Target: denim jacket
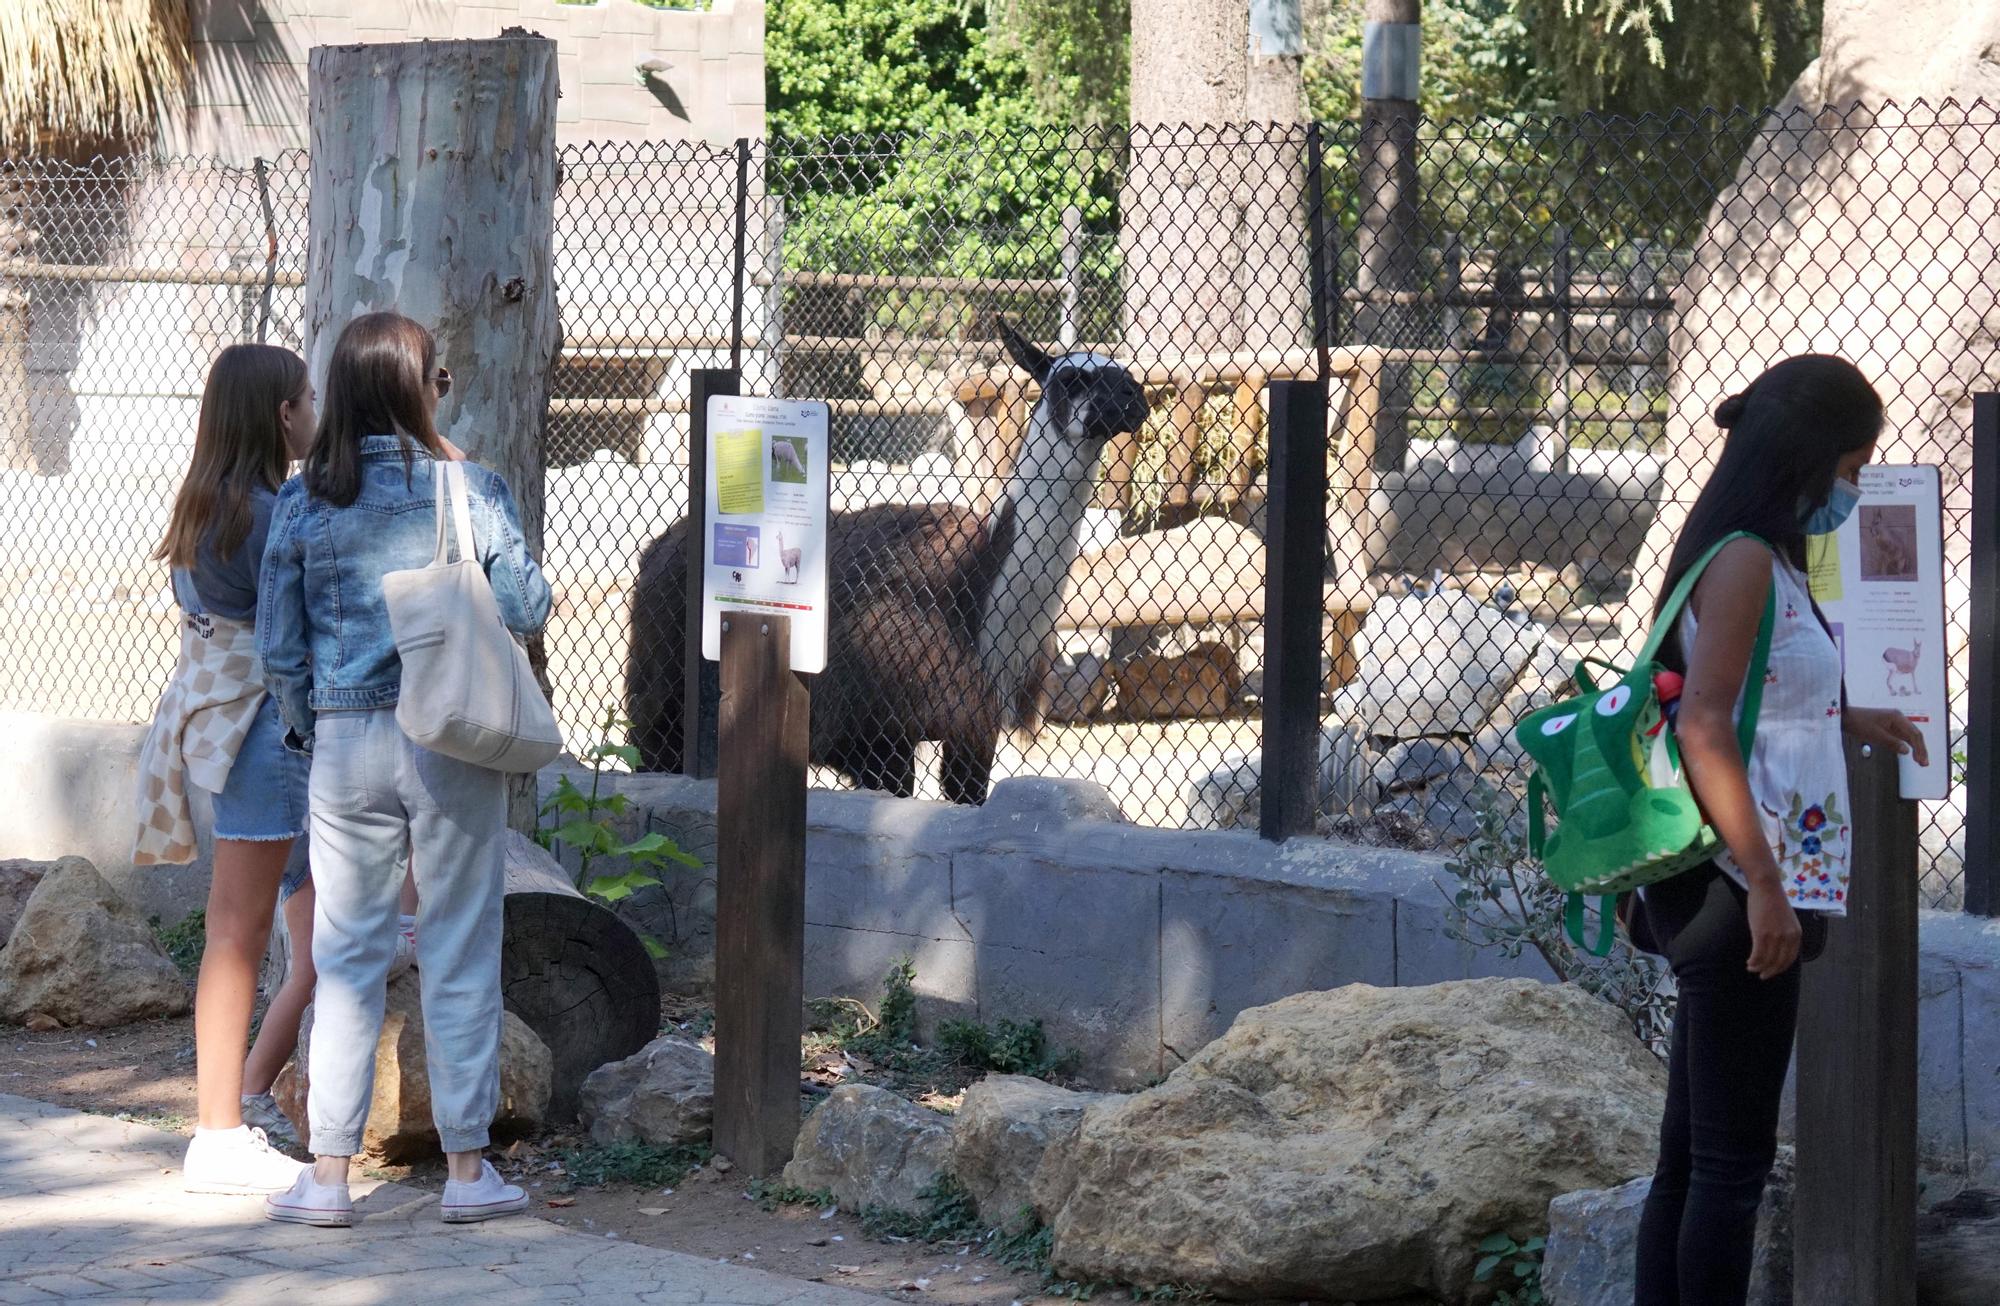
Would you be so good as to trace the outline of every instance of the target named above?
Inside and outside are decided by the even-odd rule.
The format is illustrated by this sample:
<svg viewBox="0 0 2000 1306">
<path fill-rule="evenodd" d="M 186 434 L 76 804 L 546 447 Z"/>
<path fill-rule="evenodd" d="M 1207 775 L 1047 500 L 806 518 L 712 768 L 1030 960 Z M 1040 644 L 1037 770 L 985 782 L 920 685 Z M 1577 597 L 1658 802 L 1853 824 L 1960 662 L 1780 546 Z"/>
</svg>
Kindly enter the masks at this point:
<svg viewBox="0 0 2000 1306">
<path fill-rule="evenodd" d="M 407 479 L 399 436 L 368 436 L 361 441 L 362 487 L 353 505 L 341 509 L 311 496 L 297 476 L 282 487 L 261 568 L 255 632 L 266 685 L 297 741 L 309 749 L 317 711 L 389 707 L 398 701 L 401 672 L 381 584 L 383 573 L 425 567 L 434 555 L 436 535 L 432 460 L 419 448 Z M 551 590 L 537 563 L 527 552 L 516 505 L 503 477 L 469 462 L 466 477 L 476 549 L 506 626 L 521 636 L 540 630 L 551 609 Z"/>
</svg>

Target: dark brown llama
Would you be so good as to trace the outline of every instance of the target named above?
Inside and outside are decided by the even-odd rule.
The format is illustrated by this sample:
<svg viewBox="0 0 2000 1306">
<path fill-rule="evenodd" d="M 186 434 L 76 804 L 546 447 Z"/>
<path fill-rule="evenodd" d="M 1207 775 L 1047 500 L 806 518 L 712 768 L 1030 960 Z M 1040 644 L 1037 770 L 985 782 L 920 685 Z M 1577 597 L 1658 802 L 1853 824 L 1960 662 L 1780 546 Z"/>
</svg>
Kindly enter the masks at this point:
<svg viewBox="0 0 2000 1306">
<path fill-rule="evenodd" d="M 1100 354 L 1044 354 L 1003 322 L 1000 334 L 1014 360 L 1038 381 L 1042 390 L 1002 499 L 989 518 L 959 504 L 881 505 L 832 514 L 828 530 L 829 602 L 828 665 L 815 681 L 810 745 L 813 761 L 836 768 L 861 787 L 907 797 L 915 791 L 915 746 L 929 739 L 942 744 L 942 792 L 954 803 L 983 803 L 1002 729 L 1035 727 L 1066 574 L 1076 555 L 1078 527 L 1092 494 L 1097 458 L 1112 435 L 1137 430 L 1148 413 L 1142 389 L 1121 366 Z M 683 751 L 685 572 L 688 562 L 687 526 L 681 521 L 650 543 L 642 555 L 634 592 L 626 709 L 644 770 L 680 771 Z"/>
</svg>

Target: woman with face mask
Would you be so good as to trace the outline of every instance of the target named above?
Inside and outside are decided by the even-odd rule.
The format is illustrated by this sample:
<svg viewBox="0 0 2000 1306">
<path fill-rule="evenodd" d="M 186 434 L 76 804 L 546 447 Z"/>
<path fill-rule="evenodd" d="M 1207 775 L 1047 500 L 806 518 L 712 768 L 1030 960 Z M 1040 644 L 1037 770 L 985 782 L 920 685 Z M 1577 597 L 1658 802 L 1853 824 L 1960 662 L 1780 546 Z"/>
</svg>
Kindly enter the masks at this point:
<svg viewBox="0 0 2000 1306">
<path fill-rule="evenodd" d="M 1635 943 L 1670 960 L 1679 987 L 1659 1160 L 1639 1234 L 1637 1306 L 1735 1306 L 1746 1301 L 1757 1212 L 1775 1153 L 1779 1105 L 1795 1034 L 1802 961 L 1823 946 L 1825 916 L 1845 914 L 1851 840 L 1842 734 L 1928 762 L 1920 733 L 1900 712 L 1846 707 L 1839 649 L 1812 600 L 1807 581 L 1807 537 L 1835 531 L 1859 502 L 1858 471 L 1872 458 L 1884 419 L 1881 399 L 1855 366 L 1833 356 L 1805 355 L 1782 360 L 1716 409 L 1715 422 L 1728 433 L 1721 455 L 1674 548 L 1660 592 L 1663 597 L 1714 543 L 1737 531 L 1756 537 L 1728 544 L 1701 578 L 1661 659 L 1685 676 L 1675 727 L 1689 783 L 1728 850 L 1713 861 L 1641 890 L 1631 921 Z M 1775 623 L 1754 745 L 1746 760 L 1736 736 L 1737 715 L 1760 620 L 1775 596 Z"/>
</svg>

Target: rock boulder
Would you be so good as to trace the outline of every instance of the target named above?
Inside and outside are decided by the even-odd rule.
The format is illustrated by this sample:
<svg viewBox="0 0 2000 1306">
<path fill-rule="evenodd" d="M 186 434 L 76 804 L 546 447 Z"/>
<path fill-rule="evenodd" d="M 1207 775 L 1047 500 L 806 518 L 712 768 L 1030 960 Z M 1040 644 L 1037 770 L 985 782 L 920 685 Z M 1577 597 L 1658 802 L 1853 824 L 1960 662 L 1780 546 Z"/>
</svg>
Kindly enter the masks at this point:
<svg viewBox="0 0 2000 1306">
<path fill-rule="evenodd" d="M 704 1142 L 711 1136 L 714 1086 L 714 1057 L 699 1045 L 679 1037 L 667 1036 L 655 1040 L 632 1057 L 599 1068 L 586 1078 L 581 1089 L 580 1117 L 593 1142 L 603 1145 L 629 1141 L 666 1146 Z"/>
<path fill-rule="evenodd" d="M 389 982 L 383 1028 L 377 1044 L 374 1095 L 362 1144 L 362 1157 L 376 1163 L 398 1163 L 439 1154 L 440 1142 L 433 1122 L 418 977 L 412 970 Z M 492 1128 L 496 1138 L 531 1133 L 545 1121 L 553 1071 L 550 1052 L 529 1027 L 510 1012 L 503 1012 L 500 1054 L 500 1101 Z M 296 1130 L 304 1148 L 311 1149 L 310 1126 L 306 1111 L 310 1074 L 309 1052 L 314 1010 L 309 1006 L 302 1017 L 297 1055 L 272 1088 L 275 1099 Z"/>
<path fill-rule="evenodd" d="M 1642 1177 L 1615 1188 L 1575 1192 L 1558 1198 L 1550 1204 L 1542 1287 L 1551 1306 L 1629 1306 L 1634 1297 L 1638 1224 L 1652 1181 Z M 1792 1306 L 1791 1257 L 1791 1218 L 1793 1183 L 1793 1154 L 1782 1148 L 1759 1213 L 1757 1245 L 1748 1306 Z"/>
<path fill-rule="evenodd" d="M 950 1171 L 974 1199 L 982 1221 L 999 1228 L 1017 1224 L 1024 1209 L 1032 1207 L 1032 1182 L 1048 1150 L 1065 1146 L 1074 1138 L 1085 1108 L 1105 1095 L 1070 1091 L 1030 1077 L 993 1074 L 968 1089 L 953 1122 Z"/>
<path fill-rule="evenodd" d="M 49 869 L 29 896 L 0 957 L 0 1020 L 19 1024 L 32 1013 L 42 1013 L 66 1026 L 107 1027 L 153 1018 L 183 1015 L 191 1008 L 188 987 L 140 913 L 110 886 L 87 859 L 66 856 Z"/>
<path fill-rule="evenodd" d="M 11 859 L 0 861 L 0 947 L 4 947 L 27 902 L 53 863 L 41 861 Z"/>
<path fill-rule="evenodd" d="M 923 1208 L 922 1196 L 947 1169 L 951 1151 L 951 1122 L 886 1090 L 869 1085 L 854 1084 L 839 1087 L 809 1116 L 800 1133 L 793 1160 L 784 1168 L 784 1183 L 802 1189 L 831 1191 L 842 1209 L 856 1211 L 877 1208 L 914 1212 Z"/>
<path fill-rule="evenodd" d="M 1614 1009 L 1573 987 L 1520 980 L 1477 980 L 1392 990 L 1361 985 L 1298 995 L 1242 1013 L 1227 1033 L 1149 1091 L 1087 1107 L 1074 1143 L 1049 1153 L 1034 1182 L 1035 1206 L 1053 1230 L 1053 1267 L 1070 1278 L 1193 1285 L 1224 1297 L 1365 1300 L 1411 1296 L 1459 1300 L 1471 1291 L 1475 1244 L 1493 1232 L 1540 1233 L 1552 1198 L 1583 1186 L 1607 1186 L 1652 1166 L 1665 1073 Z"/>
</svg>

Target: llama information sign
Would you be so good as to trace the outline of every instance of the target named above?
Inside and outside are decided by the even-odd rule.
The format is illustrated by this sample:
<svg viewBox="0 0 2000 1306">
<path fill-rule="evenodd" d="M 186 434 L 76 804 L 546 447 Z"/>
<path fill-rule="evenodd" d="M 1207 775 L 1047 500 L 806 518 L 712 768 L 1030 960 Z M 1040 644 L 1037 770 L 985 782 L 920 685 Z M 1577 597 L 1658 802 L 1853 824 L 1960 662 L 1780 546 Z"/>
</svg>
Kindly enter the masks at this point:
<svg viewBox="0 0 2000 1306">
<path fill-rule="evenodd" d="M 791 621 L 791 666 L 795 672 L 815 674 L 825 670 L 827 638 L 828 407 L 824 402 L 713 395 L 708 400 L 704 537 L 703 657 L 720 660 L 722 613 L 743 612 L 788 617 Z"/>
<path fill-rule="evenodd" d="M 1921 768 L 1906 756 L 1901 763 L 1901 795 L 1908 800 L 1947 798 L 1950 768 L 1948 662 L 1944 618 L 1941 482 L 1937 467 L 1925 465 L 1870 465 L 1860 472 L 1861 501 L 1836 533 L 1809 539 L 1812 589 L 1840 647 L 1849 702 L 1852 706 L 1894 708 L 1905 713 L 1924 735 L 1932 764 Z"/>
</svg>

